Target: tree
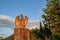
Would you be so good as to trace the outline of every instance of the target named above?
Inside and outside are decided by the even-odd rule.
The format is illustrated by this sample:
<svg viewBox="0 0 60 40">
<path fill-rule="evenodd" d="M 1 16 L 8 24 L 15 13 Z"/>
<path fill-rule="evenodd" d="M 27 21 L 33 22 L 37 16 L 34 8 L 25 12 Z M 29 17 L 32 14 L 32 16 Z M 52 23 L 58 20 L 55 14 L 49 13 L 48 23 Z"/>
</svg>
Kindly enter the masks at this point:
<svg viewBox="0 0 60 40">
<path fill-rule="evenodd" d="M 35 37 L 43 40 L 45 40 L 45 32 L 43 28 L 42 30 L 42 26 L 40 21 L 40 28 L 39 29 L 35 28 L 37 29 L 32 29 L 31 32 L 34 36 L 37 36 Z"/>
<path fill-rule="evenodd" d="M 46 40 L 47 36 L 50 40 L 51 33 L 52 34 L 50 30 L 51 29 L 46 28 L 45 24 L 43 28 L 41 21 L 40 23 L 40 28 L 39 29 L 35 28 L 37 29 L 33 29 L 32 28 L 31 33 L 37 37 L 38 38 L 43 39 L 41 40 Z"/>
<path fill-rule="evenodd" d="M 46 8 L 43 9 L 44 13 L 45 12 L 42 16 L 46 22 L 47 24 L 48 25 L 49 23 L 49 26 L 46 27 L 50 27 L 48 28 L 53 29 L 51 30 L 53 34 L 58 35 L 58 32 L 60 35 L 60 0 L 46 0 L 47 3 Z"/>
</svg>

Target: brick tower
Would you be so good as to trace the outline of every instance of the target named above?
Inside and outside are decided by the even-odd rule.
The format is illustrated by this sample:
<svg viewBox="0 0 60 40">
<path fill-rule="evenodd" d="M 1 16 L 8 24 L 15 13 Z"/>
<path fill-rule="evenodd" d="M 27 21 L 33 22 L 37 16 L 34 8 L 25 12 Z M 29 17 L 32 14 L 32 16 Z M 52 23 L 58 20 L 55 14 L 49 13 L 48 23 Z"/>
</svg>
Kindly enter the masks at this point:
<svg viewBox="0 0 60 40">
<path fill-rule="evenodd" d="M 28 22 L 28 17 L 27 16 L 23 17 L 23 15 L 19 15 L 21 16 L 17 16 L 15 20 L 15 24 L 16 26 L 14 30 L 14 40 L 30 40 L 30 38 L 29 29 L 26 29 L 25 26 Z"/>
</svg>

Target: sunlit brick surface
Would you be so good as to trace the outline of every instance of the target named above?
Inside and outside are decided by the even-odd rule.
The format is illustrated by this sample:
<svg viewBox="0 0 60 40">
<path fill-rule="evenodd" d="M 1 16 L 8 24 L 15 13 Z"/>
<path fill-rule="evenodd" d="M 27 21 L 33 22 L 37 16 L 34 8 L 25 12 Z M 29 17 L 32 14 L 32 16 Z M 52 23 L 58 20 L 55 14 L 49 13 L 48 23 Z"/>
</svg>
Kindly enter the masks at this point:
<svg viewBox="0 0 60 40">
<path fill-rule="evenodd" d="M 30 37 L 29 30 L 24 28 L 15 28 L 14 31 L 14 40 L 30 40 Z"/>
</svg>

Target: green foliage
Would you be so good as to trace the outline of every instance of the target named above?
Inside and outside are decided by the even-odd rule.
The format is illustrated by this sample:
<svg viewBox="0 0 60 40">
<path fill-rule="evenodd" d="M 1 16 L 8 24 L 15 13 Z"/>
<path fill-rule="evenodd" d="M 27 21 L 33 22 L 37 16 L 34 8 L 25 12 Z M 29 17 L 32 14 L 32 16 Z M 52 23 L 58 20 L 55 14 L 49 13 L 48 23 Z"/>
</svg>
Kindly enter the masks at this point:
<svg viewBox="0 0 60 40">
<path fill-rule="evenodd" d="M 51 38 L 51 40 L 60 40 L 60 36 L 57 35 L 53 35 Z"/>
<path fill-rule="evenodd" d="M 42 16 L 46 22 L 50 23 L 50 26 L 49 26 L 51 30 L 54 30 L 55 27 L 55 32 L 58 36 L 58 33 L 60 33 L 60 1 L 58 0 L 47 0 L 46 3 L 47 1 L 47 5 L 45 9 L 42 10 L 46 13 L 42 15 Z"/>
<path fill-rule="evenodd" d="M 31 32 L 34 36 L 38 37 L 39 35 L 37 27 L 36 29 L 32 29 Z"/>
<path fill-rule="evenodd" d="M 35 28 L 37 29 L 33 29 L 31 30 L 31 34 L 33 34 L 35 36 L 37 37 L 35 38 L 44 39 L 45 35 L 43 34 L 45 34 L 44 30 L 40 27 L 40 29 Z M 41 22 L 40 25 L 41 27 Z"/>
<path fill-rule="evenodd" d="M 46 35 L 48 37 L 50 37 L 52 33 L 51 33 L 50 29 L 43 27 L 42 26 L 40 21 L 40 28 L 39 29 L 35 28 L 37 29 L 32 29 L 31 32 L 31 36 L 33 33 L 33 35 L 37 37 L 35 38 L 41 38 L 39 39 L 45 40 Z"/>
</svg>

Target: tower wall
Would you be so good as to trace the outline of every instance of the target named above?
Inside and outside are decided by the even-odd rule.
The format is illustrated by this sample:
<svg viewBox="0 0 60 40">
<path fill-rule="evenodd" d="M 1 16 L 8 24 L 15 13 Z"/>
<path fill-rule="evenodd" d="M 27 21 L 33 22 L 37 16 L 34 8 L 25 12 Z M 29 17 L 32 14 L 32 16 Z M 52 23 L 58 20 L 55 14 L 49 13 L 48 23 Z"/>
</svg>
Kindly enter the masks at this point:
<svg viewBox="0 0 60 40">
<path fill-rule="evenodd" d="M 30 40 L 30 38 L 29 29 L 23 28 L 15 28 L 14 31 L 14 40 Z"/>
</svg>

